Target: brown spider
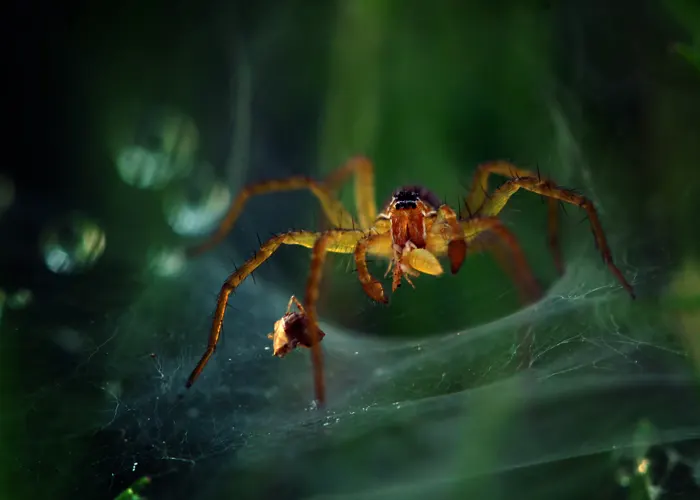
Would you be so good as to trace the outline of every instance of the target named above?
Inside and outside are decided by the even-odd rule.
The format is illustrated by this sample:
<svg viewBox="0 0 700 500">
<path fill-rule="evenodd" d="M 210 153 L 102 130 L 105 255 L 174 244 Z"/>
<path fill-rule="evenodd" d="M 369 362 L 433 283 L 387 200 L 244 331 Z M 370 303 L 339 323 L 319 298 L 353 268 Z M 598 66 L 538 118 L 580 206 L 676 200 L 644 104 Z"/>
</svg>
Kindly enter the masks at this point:
<svg viewBox="0 0 700 500">
<path fill-rule="evenodd" d="M 422 273 L 437 276 L 444 272 L 437 257 L 447 255 L 453 275 L 458 272 L 467 254 L 485 250 L 493 251 L 511 274 L 526 302 L 540 298 L 540 290 L 516 238 L 497 216 L 513 194 L 521 188 L 549 198 L 548 217 L 549 243 L 558 271 L 564 271 L 558 241 L 558 203 L 567 202 L 585 210 L 590 221 L 596 245 L 610 271 L 634 299 L 633 289 L 615 265 L 595 208 L 587 198 L 562 188 L 530 171 L 521 169 L 506 161 L 498 161 L 482 164 L 477 169 L 465 203 L 469 217 L 460 220 L 450 206 L 443 204 L 428 190 L 415 186 L 397 189 L 381 213 L 377 214 L 374 195 L 374 171 L 372 163 L 366 158 L 358 157 L 350 160 L 323 181 L 301 176 L 261 182 L 245 187 L 235 200 L 215 233 L 208 240 L 189 251 L 190 256 L 199 254 L 218 244 L 231 229 L 251 196 L 278 191 L 309 189 L 318 200 L 333 229 L 320 232 L 291 231 L 274 236 L 260 246 L 259 251 L 226 279 L 219 294 L 207 348 L 185 384 L 188 388 L 194 383 L 215 351 L 221 333 L 228 297 L 236 287 L 282 245 L 299 245 L 312 249 L 312 261 L 302 306 L 293 296 L 284 317 L 276 323 L 273 335 L 274 355 L 281 357 L 298 345 L 311 348 L 316 400 L 320 406 L 326 402 L 320 342 L 324 335 L 318 328 L 316 308 L 323 266 L 327 252 L 353 254 L 360 283 L 368 296 L 377 302 L 388 303 L 382 284 L 369 273 L 366 260 L 368 254 L 388 259 L 388 272 L 393 270 L 392 291 L 396 291 L 404 278 L 412 285 L 410 278 Z M 335 191 L 353 173 L 355 177 L 355 194 L 358 216 L 357 222 L 334 195 Z M 506 177 L 507 181 L 487 196 L 490 173 Z M 479 237 L 484 234 L 492 234 L 502 246 Z M 290 312 L 294 301 L 300 312 Z"/>
</svg>

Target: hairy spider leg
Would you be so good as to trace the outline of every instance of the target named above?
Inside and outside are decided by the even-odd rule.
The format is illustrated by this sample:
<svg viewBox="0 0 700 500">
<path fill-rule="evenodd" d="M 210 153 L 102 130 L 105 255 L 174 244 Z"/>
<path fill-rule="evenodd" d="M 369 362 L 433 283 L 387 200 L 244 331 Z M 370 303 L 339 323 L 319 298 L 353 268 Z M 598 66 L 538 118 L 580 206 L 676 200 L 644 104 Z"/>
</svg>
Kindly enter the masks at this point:
<svg viewBox="0 0 700 500">
<path fill-rule="evenodd" d="M 325 232 L 316 240 L 312 250 L 311 267 L 306 287 L 304 300 L 307 319 L 307 326 L 311 341 L 311 353 L 315 394 L 317 403 L 321 408 L 325 403 L 325 386 L 323 372 L 323 362 L 322 351 L 319 340 L 318 318 L 316 310 L 324 262 L 326 257 L 331 236 L 331 232 Z"/>
<path fill-rule="evenodd" d="M 385 295 L 381 283 L 373 277 L 369 271 L 367 264 L 366 257 L 368 250 L 372 249 L 373 253 L 381 254 L 389 259 L 393 258 L 391 233 L 386 232 L 379 234 L 368 234 L 357 242 L 354 252 L 354 257 L 358 278 L 364 291 L 371 299 L 381 303 L 389 303 Z"/>
<path fill-rule="evenodd" d="M 366 240 L 365 232 L 357 231 L 347 231 L 329 230 L 320 234 L 314 244 L 312 250 L 311 267 L 305 290 L 304 307 L 307 318 L 307 326 L 311 340 L 311 349 L 315 391 L 317 404 L 321 407 L 325 404 L 325 388 L 323 366 L 322 351 L 319 340 L 318 316 L 316 310 L 325 260 L 328 252 L 337 253 L 350 253 L 362 242 Z"/>
<path fill-rule="evenodd" d="M 495 162 L 480 167 L 477 171 L 477 176 L 487 176 L 490 172 L 512 178 L 493 193 L 483 204 L 482 211 L 489 215 L 497 215 L 511 196 L 519 189 L 524 189 L 549 198 L 565 202 L 582 208 L 586 212 L 590 222 L 596 246 L 600 253 L 604 262 L 621 285 L 630 295 L 634 300 L 635 296 L 634 290 L 614 263 L 605 235 L 596 210 L 592 202 L 583 196 L 557 186 L 553 182 L 541 179 L 531 172 L 529 176 L 519 176 L 526 171 L 515 171 L 513 166 L 506 162 Z M 485 187 L 486 181 L 475 177 L 475 186 Z M 550 241 L 556 241 L 556 236 L 553 240 L 550 234 Z M 550 221 L 550 231 L 552 225 Z M 476 189 L 473 185 L 472 190 Z"/>
<path fill-rule="evenodd" d="M 375 195 L 374 168 L 372 161 L 365 157 L 358 156 L 352 158 L 339 168 L 329 174 L 324 181 L 326 186 L 334 192 L 340 185 L 346 181 L 349 176 L 354 174 L 355 179 L 354 192 L 356 208 L 361 229 L 369 229 L 377 216 L 377 209 Z"/>
<path fill-rule="evenodd" d="M 490 251 L 494 257 L 518 285 L 521 299 L 525 303 L 531 303 L 540 299 L 542 295 L 541 288 L 515 235 L 504 224 L 498 217 L 479 217 L 460 221 L 471 252 Z M 483 237 L 485 233 L 491 233 L 496 237 L 496 241 L 479 240 L 479 236 Z M 507 250 L 507 256 L 502 253 L 503 247 Z"/>
<path fill-rule="evenodd" d="M 340 229 L 321 233 L 316 233 L 308 231 L 292 231 L 275 236 L 263 243 L 256 253 L 225 280 L 217 299 L 217 303 L 209 336 L 207 348 L 186 382 L 186 387 L 190 388 L 197 379 L 215 351 L 220 338 L 224 317 L 229 296 L 252 272 L 273 255 L 276 250 L 282 245 L 299 245 L 312 249 L 316 241 L 321 235 L 325 235 L 326 246 L 325 250 L 334 253 L 353 253 L 356 243 L 364 236 L 364 232 L 357 230 L 346 230 Z"/>
<path fill-rule="evenodd" d="M 466 202 L 467 209 L 470 215 L 493 216 L 498 215 L 509 199 L 520 187 L 507 182 L 502 185 L 493 193 L 489 195 L 489 174 L 496 174 L 510 179 L 529 178 L 537 179 L 545 183 L 550 182 L 542 179 L 539 173 L 517 167 L 510 162 L 502 161 L 496 161 L 478 165 Z M 559 199 L 548 197 L 548 245 L 559 274 L 564 274 L 564 267 L 558 235 L 559 229 Z"/>
<path fill-rule="evenodd" d="M 263 181 L 245 186 L 238 194 L 215 232 L 208 238 L 201 243 L 187 250 L 188 256 L 194 256 L 204 253 L 220 243 L 231 230 L 242 212 L 248 199 L 254 196 L 276 192 L 308 189 L 319 201 L 326 216 L 335 228 L 352 228 L 356 227 L 353 217 L 348 211 L 324 184 L 311 178 L 303 176 L 296 176 L 288 178 Z"/>
<path fill-rule="evenodd" d="M 375 218 L 377 211 L 375 203 L 373 164 L 365 157 L 354 157 L 330 174 L 323 182 L 304 176 L 296 176 L 283 179 L 276 179 L 259 182 L 245 186 L 235 199 L 214 233 L 208 239 L 187 251 L 190 256 L 196 256 L 209 250 L 221 242 L 232 229 L 249 198 L 258 195 L 287 191 L 307 189 L 318 199 L 325 215 L 334 228 L 353 229 L 357 227 L 368 229 Z M 360 222 L 359 227 L 351 214 L 337 198 L 333 192 L 352 174 L 355 174 L 355 192 L 356 208 Z"/>
</svg>

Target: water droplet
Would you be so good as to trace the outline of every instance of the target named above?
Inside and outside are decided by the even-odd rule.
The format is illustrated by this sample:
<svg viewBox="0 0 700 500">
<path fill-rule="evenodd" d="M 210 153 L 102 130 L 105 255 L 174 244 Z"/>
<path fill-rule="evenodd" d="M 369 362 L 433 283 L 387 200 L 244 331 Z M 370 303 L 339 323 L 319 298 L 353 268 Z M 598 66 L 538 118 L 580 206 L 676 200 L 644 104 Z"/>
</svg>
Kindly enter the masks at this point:
<svg viewBox="0 0 700 500">
<path fill-rule="evenodd" d="M 148 253 L 147 259 L 149 271 L 160 277 L 174 277 L 182 273 L 186 264 L 186 258 L 182 249 L 176 248 L 152 248 Z"/>
<path fill-rule="evenodd" d="M 33 294 L 31 290 L 27 289 L 19 289 L 13 294 L 8 297 L 6 303 L 9 308 L 14 309 L 22 309 L 28 306 L 33 300 Z"/>
<path fill-rule="evenodd" d="M 44 230 L 41 237 L 41 247 L 47 267 L 52 271 L 59 274 L 66 274 L 84 271 L 92 267 L 104 252 L 106 244 L 105 234 L 95 222 L 83 215 L 74 213 L 55 222 Z"/>
<path fill-rule="evenodd" d="M 164 198 L 164 211 L 168 222 L 175 233 L 184 236 L 200 236 L 210 233 L 230 206 L 231 200 L 231 193 L 227 186 L 216 178 L 213 167 L 208 164 L 202 164 L 188 182 L 171 189 Z"/>
<path fill-rule="evenodd" d="M 166 108 L 152 109 L 143 116 L 140 124 L 137 128 L 132 143 L 125 146 L 117 153 L 116 166 L 122 180 L 132 186 L 143 189 L 161 189 L 174 179 L 182 177 L 188 174 L 193 164 L 199 143 L 199 136 L 196 126 L 191 118 L 175 110 Z"/>
</svg>

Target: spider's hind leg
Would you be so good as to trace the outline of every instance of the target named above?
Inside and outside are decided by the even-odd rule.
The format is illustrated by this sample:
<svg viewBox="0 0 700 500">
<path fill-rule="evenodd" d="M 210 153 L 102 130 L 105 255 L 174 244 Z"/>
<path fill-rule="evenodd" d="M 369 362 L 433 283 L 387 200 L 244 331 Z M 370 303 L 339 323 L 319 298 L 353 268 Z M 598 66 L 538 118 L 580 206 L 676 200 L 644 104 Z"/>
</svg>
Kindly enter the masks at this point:
<svg viewBox="0 0 700 500">
<path fill-rule="evenodd" d="M 332 193 L 350 176 L 354 174 L 355 179 L 354 188 L 355 201 L 358 218 L 362 229 L 370 229 L 377 216 L 377 211 L 375 195 L 374 168 L 372 162 L 367 158 L 359 156 L 350 159 L 342 166 L 329 174 L 324 181 L 324 183 Z"/>
<path fill-rule="evenodd" d="M 548 234 L 547 243 L 558 273 L 563 276 L 565 269 L 559 239 L 559 216 L 560 202 L 558 199 L 549 197 L 548 200 Z M 479 210 L 479 215 L 488 217 L 497 216 L 507 203 L 511 196 L 522 187 L 520 181 L 533 179 L 530 177 L 507 181 L 494 191 L 485 201 Z M 538 181 L 550 189 L 558 189 L 554 184 L 548 181 Z"/>
<path fill-rule="evenodd" d="M 513 194 L 520 189 L 524 189 L 556 201 L 549 203 L 549 227 L 550 235 L 549 242 L 556 259 L 560 259 L 558 241 L 558 205 L 559 201 L 577 206 L 586 211 L 594 237 L 595 243 L 606 265 L 621 285 L 631 296 L 635 298 L 634 290 L 614 263 L 605 235 L 596 210 L 592 202 L 582 195 L 558 186 L 551 181 L 541 178 L 539 174 L 518 168 L 506 161 L 496 161 L 479 166 L 475 174 L 474 181 L 466 203 L 470 209 L 470 213 L 493 216 L 497 215 Z M 490 174 L 495 174 L 510 178 L 490 196 L 486 195 L 488 187 L 488 178 Z"/>
</svg>

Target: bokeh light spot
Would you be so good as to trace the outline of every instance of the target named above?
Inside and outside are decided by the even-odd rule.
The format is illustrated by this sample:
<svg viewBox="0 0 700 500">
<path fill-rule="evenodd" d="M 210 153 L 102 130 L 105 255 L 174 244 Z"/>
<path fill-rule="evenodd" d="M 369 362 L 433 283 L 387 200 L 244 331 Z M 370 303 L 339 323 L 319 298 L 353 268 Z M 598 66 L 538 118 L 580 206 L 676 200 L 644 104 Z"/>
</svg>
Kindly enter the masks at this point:
<svg viewBox="0 0 700 500">
<path fill-rule="evenodd" d="M 185 254 L 183 250 L 178 248 L 152 248 L 148 254 L 148 267 L 150 272 L 159 277 L 174 277 L 180 275 L 185 268 L 186 260 Z"/>
<path fill-rule="evenodd" d="M 213 173 L 213 168 L 207 165 L 203 165 L 198 170 L 196 174 L 189 182 L 170 191 L 164 198 L 164 211 L 168 222 L 175 233 L 184 236 L 200 236 L 210 232 L 215 226 L 229 207 L 231 202 L 231 193 L 228 187 L 216 178 Z"/>
<path fill-rule="evenodd" d="M 106 246 L 106 237 L 104 232 L 94 221 L 83 215 L 74 213 L 55 222 L 45 229 L 41 238 L 41 248 L 45 263 L 49 270 L 58 274 L 67 274 L 84 271 L 92 267 L 103 254 Z"/>
<path fill-rule="evenodd" d="M 140 189 L 161 189 L 173 180 L 187 175 L 191 170 L 199 142 L 199 136 L 196 126 L 191 118 L 177 111 L 170 109 L 158 109 L 149 112 L 143 119 L 135 134 L 133 143 L 126 145 L 117 153 L 116 164 L 121 179 L 127 184 Z"/>
<path fill-rule="evenodd" d="M 25 288 L 23 288 L 18 290 L 13 294 L 8 297 L 6 303 L 9 308 L 14 309 L 22 309 L 30 305 L 34 297 L 32 291 Z"/>
</svg>

